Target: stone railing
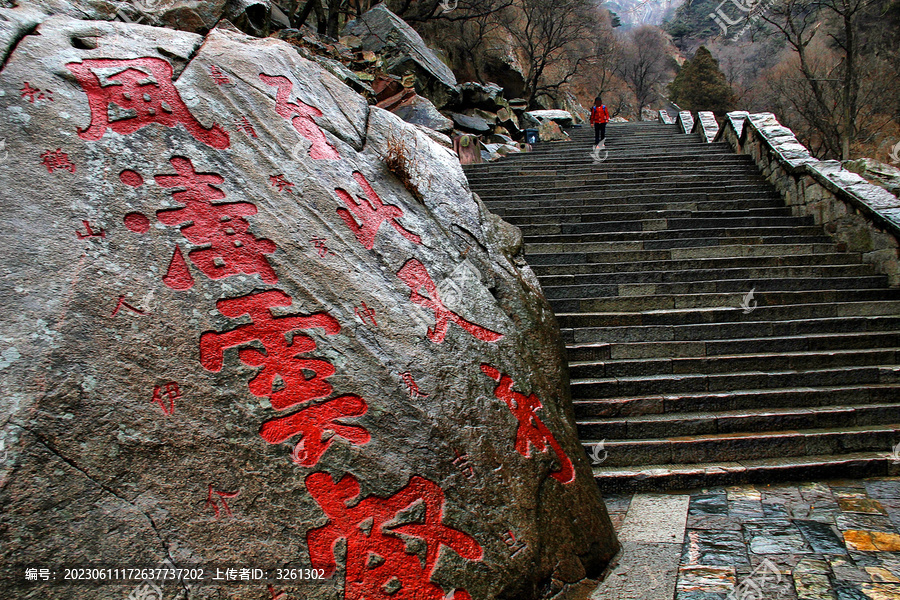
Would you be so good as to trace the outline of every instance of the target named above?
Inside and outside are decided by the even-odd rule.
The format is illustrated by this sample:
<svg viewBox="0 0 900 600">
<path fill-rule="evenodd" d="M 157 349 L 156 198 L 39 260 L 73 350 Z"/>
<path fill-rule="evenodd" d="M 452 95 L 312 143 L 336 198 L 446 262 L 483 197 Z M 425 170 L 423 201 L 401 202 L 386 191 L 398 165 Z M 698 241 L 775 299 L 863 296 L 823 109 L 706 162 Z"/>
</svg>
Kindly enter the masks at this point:
<svg viewBox="0 0 900 600">
<path fill-rule="evenodd" d="M 670 116 L 666 110 L 659 110 L 658 115 L 659 113 L 659 120 L 664 124 L 675 124 L 676 122 L 674 118 Z"/>
<path fill-rule="evenodd" d="M 693 129 L 694 123 L 693 117 L 689 111 L 680 111 L 679 114 L 678 119 L 681 129 L 683 133 L 691 133 Z"/>
<path fill-rule="evenodd" d="M 740 154 L 751 155 L 768 181 L 774 184 L 796 216 L 810 216 L 849 251 L 861 253 L 864 261 L 875 266 L 877 271 L 888 276 L 891 286 L 900 287 L 900 199 L 881 187 L 870 184 L 860 176 L 844 169 L 839 161 L 821 161 L 812 156 L 806 147 L 799 143 L 791 130 L 781 125 L 772 113 L 751 114 L 734 112 L 728 114 L 717 139 L 724 139 Z"/>
<path fill-rule="evenodd" d="M 717 121 L 713 112 L 709 111 L 698 111 L 692 132 L 699 131 L 702 140 L 707 143 L 711 143 L 715 140 L 719 130 L 719 126 Z"/>
</svg>

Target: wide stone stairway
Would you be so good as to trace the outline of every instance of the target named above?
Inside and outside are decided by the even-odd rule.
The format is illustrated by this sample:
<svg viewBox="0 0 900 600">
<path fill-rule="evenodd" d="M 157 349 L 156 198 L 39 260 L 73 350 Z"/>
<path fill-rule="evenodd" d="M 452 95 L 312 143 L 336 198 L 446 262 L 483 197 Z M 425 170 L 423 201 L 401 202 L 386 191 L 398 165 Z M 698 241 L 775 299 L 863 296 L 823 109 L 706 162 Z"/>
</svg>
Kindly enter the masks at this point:
<svg viewBox="0 0 900 600">
<path fill-rule="evenodd" d="M 704 144 L 697 134 L 685 135 L 675 125 L 633 123 L 609 125 L 606 152 L 592 154 L 593 130 L 569 129 L 573 141 L 538 144 L 533 152 L 465 168 L 472 187 L 490 209 L 524 231 L 526 255 L 556 313 L 568 351 L 572 391 L 581 439 L 595 464 L 595 475 L 604 492 L 679 489 L 736 483 L 888 475 L 899 467 L 891 449 L 900 442 L 900 294 L 856 254 L 847 252 L 809 219 L 793 217 L 774 187 L 767 183 L 749 157 L 735 154 L 726 143 Z"/>
</svg>

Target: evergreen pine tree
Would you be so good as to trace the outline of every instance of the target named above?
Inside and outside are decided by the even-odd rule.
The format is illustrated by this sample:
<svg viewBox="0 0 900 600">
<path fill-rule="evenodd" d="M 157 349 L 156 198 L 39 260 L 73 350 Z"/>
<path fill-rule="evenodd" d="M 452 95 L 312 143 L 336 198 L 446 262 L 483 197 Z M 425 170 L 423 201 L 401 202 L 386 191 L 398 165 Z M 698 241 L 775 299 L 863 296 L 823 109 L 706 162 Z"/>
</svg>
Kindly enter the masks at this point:
<svg viewBox="0 0 900 600">
<path fill-rule="evenodd" d="M 675 79 L 670 86 L 671 99 L 684 110 L 696 111 L 701 110 L 709 110 L 721 115 L 732 108 L 733 100 L 733 92 L 717 62 L 705 47 L 701 46 L 697 51 L 692 61 L 685 61 Z"/>
</svg>

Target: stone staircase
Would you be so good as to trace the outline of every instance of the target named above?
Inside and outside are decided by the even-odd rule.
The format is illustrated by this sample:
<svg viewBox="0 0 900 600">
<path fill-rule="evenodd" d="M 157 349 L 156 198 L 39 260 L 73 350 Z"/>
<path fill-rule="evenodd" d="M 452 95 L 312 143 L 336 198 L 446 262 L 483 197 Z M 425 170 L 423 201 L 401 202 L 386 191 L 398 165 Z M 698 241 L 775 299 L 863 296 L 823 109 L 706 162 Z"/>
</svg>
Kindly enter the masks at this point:
<svg viewBox="0 0 900 600">
<path fill-rule="evenodd" d="M 593 130 L 569 129 L 573 141 L 538 144 L 534 152 L 465 168 L 472 187 L 491 210 L 523 229 L 528 259 L 556 313 L 568 351 L 572 392 L 580 435 L 589 456 L 596 455 L 595 477 L 604 492 L 680 489 L 736 483 L 886 475 L 899 469 L 890 454 L 900 439 L 900 294 L 856 254 L 846 252 L 808 218 L 795 218 L 749 157 L 735 154 L 726 143 L 703 144 L 698 135 L 682 135 L 674 124 L 610 124 L 605 153 L 592 154 Z"/>
</svg>

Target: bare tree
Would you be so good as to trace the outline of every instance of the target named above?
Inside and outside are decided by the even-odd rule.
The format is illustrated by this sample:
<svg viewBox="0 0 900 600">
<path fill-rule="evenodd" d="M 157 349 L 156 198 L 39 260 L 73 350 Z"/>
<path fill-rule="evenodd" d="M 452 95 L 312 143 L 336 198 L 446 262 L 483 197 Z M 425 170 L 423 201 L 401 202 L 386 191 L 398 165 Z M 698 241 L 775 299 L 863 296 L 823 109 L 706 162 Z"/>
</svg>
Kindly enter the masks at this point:
<svg viewBox="0 0 900 600">
<path fill-rule="evenodd" d="M 579 47 L 589 34 L 587 15 L 590 7 L 587 0 L 520 0 L 502 15 L 501 23 L 524 60 L 525 97 L 532 106 L 539 95 L 553 95 L 571 80 L 591 56 Z"/>
<path fill-rule="evenodd" d="M 666 40 L 661 30 L 655 26 L 645 25 L 631 31 L 626 42 L 619 68 L 619 75 L 627 82 L 635 96 L 637 107 L 637 115 L 640 120 L 644 108 L 656 99 L 658 89 L 669 76 L 669 59 L 666 50 Z"/>
<path fill-rule="evenodd" d="M 889 114 L 879 124 L 876 114 L 885 97 L 893 97 L 898 83 L 896 68 L 891 67 L 891 57 L 896 66 L 896 57 L 879 56 L 877 52 L 867 51 L 868 40 L 862 24 L 877 19 L 878 2 L 874 0 L 786 0 L 761 17 L 784 39 L 795 54 L 794 66 L 799 76 L 790 90 L 795 100 L 793 108 L 820 140 L 825 154 L 846 160 L 850 158 L 852 145 L 884 127 L 893 115 Z"/>
</svg>

